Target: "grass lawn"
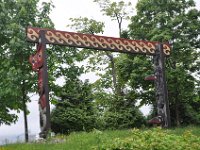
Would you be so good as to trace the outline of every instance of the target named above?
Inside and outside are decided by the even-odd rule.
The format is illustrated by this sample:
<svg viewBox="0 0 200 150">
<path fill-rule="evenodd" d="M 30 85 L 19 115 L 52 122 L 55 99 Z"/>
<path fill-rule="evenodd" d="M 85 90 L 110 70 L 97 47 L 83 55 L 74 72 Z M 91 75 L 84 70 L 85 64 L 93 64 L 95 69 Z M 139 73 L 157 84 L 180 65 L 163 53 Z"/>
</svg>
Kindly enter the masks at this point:
<svg viewBox="0 0 200 150">
<path fill-rule="evenodd" d="M 118 138 L 124 138 L 131 135 L 131 131 L 129 130 L 124 130 L 106 131 L 102 132 L 97 130 L 92 131 L 94 132 L 90 132 L 88 133 L 86 132 L 72 133 L 68 136 L 60 135 L 56 136 L 55 138 L 49 139 L 45 142 L 37 143 L 30 143 L 24 144 L 26 143 L 20 144 L 21 143 L 15 144 L 11 144 L 1 147 L 0 146 L 0 150 L 89 150 L 94 148 L 92 147 L 97 147 L 104 143 L 109 143 L 113 141 L 113 139 Z M 58 143 L 57 142 L 57 141 L 62 141 Z"/>
<path fill-rule="evenodd" d="M 135 133 L 133 131 L 135 130 L 123 130 L 103 131 L 103 132 L 96 130 L 93 131 L 88 133 L 84 132 L 74 133 L 72 133 L 68 136 L 60 135 L 42 142 L 24 143 L 11 144 L 3 146 L 0 147 L 0 150 L 79 150 L 102 149 L 102 145 L 112 145 L 116 140 L 117 139 L 123 140 L 129 138 L 131 138 L 127 140 L 130 140 Z M 153 139 L 154 138 L 156 138 L 158 133 L 158 139 L 152 141 L 152 143 L 159 139 L 159 136 L 165 136 L 165 135 L 159 133 L 162 132 L 166 132 L 165 134 L 170 135 L 174 135 L 179 138 L 179 136 L 181 136 L 186 132 L 190 131 L 192 137 L 195 136 L 200 137 L 200 127 L 188 127 L 184 128 L 176 128 L 168 130 L 164 130 L 156 131 L 155 132 L 153 128 L 147 129 L 142 129 L 136 132 L 142 133 L 140 135 L 141 140 L 142 140 L 141 136 L 144 135 L 148 143 L 148 134 L 150 138 L 151 141 L 151 135 Z M 171 138 L 175 138 L 173 137 L 168 137 Z M 183 136 L 184 140 L 185 136 Z M 200 146 L 199 144 L 199 148 L 200 150 Z M 185 150 L 188 148 L 184 149 Z"/>
</svg>

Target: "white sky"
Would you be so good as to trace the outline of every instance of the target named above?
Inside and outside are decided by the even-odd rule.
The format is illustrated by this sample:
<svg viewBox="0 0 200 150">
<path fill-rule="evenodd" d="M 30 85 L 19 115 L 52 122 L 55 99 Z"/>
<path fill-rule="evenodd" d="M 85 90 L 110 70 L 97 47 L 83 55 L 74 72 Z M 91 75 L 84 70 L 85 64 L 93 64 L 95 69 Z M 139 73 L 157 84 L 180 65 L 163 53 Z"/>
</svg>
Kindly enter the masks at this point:
<svg viewBox="0 0 200 150">
<path fill-rule="evenodd" d="M 102 13 L 101 13 L 98 5 L 91 0 L 52 0 L 55 6 L 50 16 L 54 23 L 57 30 L 60 30 L 69 31 L 71 30 L 66 28 L 66 25 L 70 23 L 69 18 L 73 18 L 83 16 L 81 17 L 86 17 L 105 22 L 105 28 L 104 35 L 107 36 L 111 36 L 118 37 L 118 29 L 117 22 L 109 20 L 111 19 L 105 16 L 102 16 Z M 10 139 L 11 135 L 13 137 L 23 136 L 24 132 L 24 127 L 23 114 L 22 111 L 19 115 L 19 120 L 16 124 L 9 126 L 4 125 L 0 126 L 0 145 L 2 140 L 6 138 Z M 37 95 L 32 97 L 32 102 L 28 104 L 28 109 L 30 110 L 30 114 L 28 116 L 28 127 L 31 134 L 37 134 L 40 132 L 39 125 L 39 115 L 38 102 L 38 97 Z M 138 0 L 130 0 L 132 3 L 134 8 L 137 1 Z M 198 0 L 195 0 L 197 3 L 198 8 L 200 5 L 200 1 Z M 127 24 L 127 21 L 124 25 L 125 28 Z M 125 0 L 123 1 L 128 2 L 129 0 Z M 42 0 L 45 1 L 49 1 L 47 0 Z M 115 1 L 119 1 L 121 0 L 117 0 Z M 143 109 L 146 110 L 146 108 Z"/>
</svg>

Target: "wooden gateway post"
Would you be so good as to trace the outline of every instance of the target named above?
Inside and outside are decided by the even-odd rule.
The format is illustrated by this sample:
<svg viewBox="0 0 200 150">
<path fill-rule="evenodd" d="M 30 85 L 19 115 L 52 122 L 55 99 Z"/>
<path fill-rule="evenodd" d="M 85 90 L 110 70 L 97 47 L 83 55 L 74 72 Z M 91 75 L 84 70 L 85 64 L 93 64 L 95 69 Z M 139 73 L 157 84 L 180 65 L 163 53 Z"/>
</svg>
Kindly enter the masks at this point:
<svg viewBox="0 0 200 150">
<path fill-rule="evenodd" d="M 61 45 L 83 48 L 94 49 L 106 51 L 125 53 L 134 54 L 139 54 L 150 55 L 154 56 L 154 60 L 155 74 L 154 76 L 156 88 L 157 110 L 157 117 L 156 117 L 149 121 L 152 123 L 162 124 L 163 127 L 169 127 L 170 125 L 169 103 L 168 100 L 165 75 L 164 64 L 165 57 L 170 55 L 170 47 L 168 43 L 163 44 L 156 42 L 145 41 L 137 40 L 132 40 L 126 39 L 101 36 L 62 31 L 47 29 L 28 27 L 26 33 L 27 37 L 27 41 L 37 43 L 37 50 L 36 54 L 30 56 L 29 60 L 32 66 L 32 69 L 38 73 L 38 88 L 39 92 L 40 124 L 41 128 L 40 137 L 46 138 L 48 133 L 50 129 L 50 112 L 49 97 L 48 80 L 47 65 L 46 44 Z"/>
</svg>

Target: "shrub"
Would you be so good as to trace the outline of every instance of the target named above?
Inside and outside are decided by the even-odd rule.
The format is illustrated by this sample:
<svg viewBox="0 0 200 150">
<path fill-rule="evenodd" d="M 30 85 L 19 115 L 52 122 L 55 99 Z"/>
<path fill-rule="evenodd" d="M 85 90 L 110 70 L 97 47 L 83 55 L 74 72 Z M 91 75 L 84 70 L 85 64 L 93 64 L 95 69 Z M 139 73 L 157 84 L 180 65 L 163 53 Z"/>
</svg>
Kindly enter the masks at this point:
<svg viewBox="0 0 200 150">
<path fill-rule="evenodd" d="M 190 132 L 185 132 L 185 133 L 181 135 L 177 135 L 173 134 L 166 130 L 163 130 L 159 128 L 154 128 L 156 129 L 145 131 L 141 131 L 137 129 L 133 129 L 132 131 L 132 135 L 131 136 L 124 139 L 118 139 L 120 138 L 115 139 L 113 143 L 107 144 L 105 144 L 101 146 L 101 150 L 200 150 L 200 138 L 194 135 Z"/>
</svg>

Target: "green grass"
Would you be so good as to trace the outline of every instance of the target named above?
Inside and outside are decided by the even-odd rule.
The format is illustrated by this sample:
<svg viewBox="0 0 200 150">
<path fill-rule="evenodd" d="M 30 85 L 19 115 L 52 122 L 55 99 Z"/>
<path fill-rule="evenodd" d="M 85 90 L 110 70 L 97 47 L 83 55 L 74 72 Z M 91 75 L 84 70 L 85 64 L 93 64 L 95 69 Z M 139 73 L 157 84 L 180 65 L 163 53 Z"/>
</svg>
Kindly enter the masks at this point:
<svg viewBox="0 0 200 150">
<path fill-rule="evenodd" d="M 44 143 L 37 143 L 19 144 L 21 143 L 15 144 L 10 144 L 2 147 L 0 150 L 89 150 L 94 148 L 92 147 L 97 147 L 104 143 L 109 143 L 113 141 L 113 139 L 118 138 L 124 138 L 131 135 L 131 131 L 129 130 L 124 130 L 106 131 L 102 132 L 97 130 L 92 131 L 94 132 L 85 133 L 87 132 L 72 133 L 68 136 L 64 136 L 62 135 L 54 137 L 56 138 L 49 139 Z M 52 141 L 59 140 L 63 141 L 65 142 L 56 143 Z"/>
<path fill-rule="evenodd" d="M 94 149 L 94 148 L 98 150 L 103 145 L 108 145 L 113 143 L 115 139 L 126 139 L 127 137 L 131 137 L 133 133 L 132 130 L 123 130 L 103 131 L 103 132 L 96 130 L 92 131 L 94 132 L 85 133 L 87 132 L 72 133 L 68 136 L 60 135 L 50 139 L 42 143 L 25 143 L 19 144 L 21 143 L 15 144 L 11 144 L 0 147 L 0 150 L 87 150 Z M 177 128 L 168 130 L 167 133 L 177 135 L 181 135 L 187 131 L 191 131 L 191 133 L 197 136 L 200 136 L 200 127 L 187 127 L 183 128 Z M 142 129 L 141 132 L 149 131 L 151 130 L 154 132 L 152 128 L 148 129 Z M 62 141 L 58 143 L 57 143 L 56 140 Z"/>
<path fill-rule="evenodd" d="M 200 127 L 190 126 L 186 127 L 174 128 L 170 129 L 170 132 L 177 135 L 182 135 L 184 132 L 189 131 L 193 134 L 197 136 L 200 136 Z"/>
</svg>

